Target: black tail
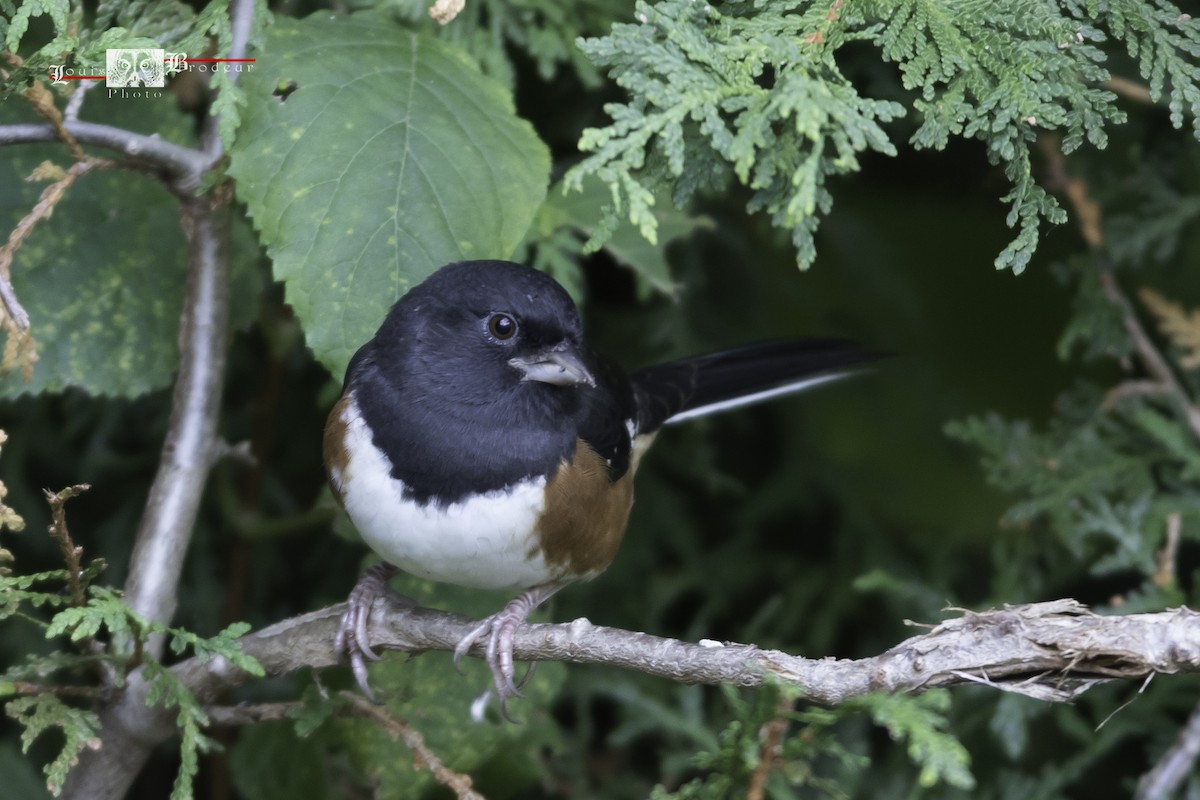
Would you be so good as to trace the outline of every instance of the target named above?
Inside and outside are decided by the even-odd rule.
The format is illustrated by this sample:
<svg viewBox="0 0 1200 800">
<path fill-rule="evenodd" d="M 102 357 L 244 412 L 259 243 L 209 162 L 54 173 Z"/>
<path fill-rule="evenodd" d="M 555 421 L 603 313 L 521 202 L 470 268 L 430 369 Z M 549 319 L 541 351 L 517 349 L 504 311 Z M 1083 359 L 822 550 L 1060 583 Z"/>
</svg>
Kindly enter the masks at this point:
<svg viewBox="0 0 1200 800">
<path fill-rule="evenodd" d="M 851 374 L 849 367 L 886 357 L 887 353 L 866 348 L 846 339 L 805 339 L 771 340 L 652 366 L 632 374 L 638 417 L 638 433 L 650 433 L 663 425 L 762 401 L 774 397 L 804 390 L 813 386 Z"/>
</svg>

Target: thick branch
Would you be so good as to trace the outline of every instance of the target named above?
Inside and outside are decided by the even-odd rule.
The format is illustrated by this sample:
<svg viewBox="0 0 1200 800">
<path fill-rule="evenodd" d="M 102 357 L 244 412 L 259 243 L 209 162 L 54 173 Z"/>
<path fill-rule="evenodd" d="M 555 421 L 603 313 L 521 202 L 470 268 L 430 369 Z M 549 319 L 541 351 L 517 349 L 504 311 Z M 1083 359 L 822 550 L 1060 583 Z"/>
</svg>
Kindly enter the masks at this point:
<svg viewBox="0 0 1200 800">
<path fill-rule="evenodd" d="M 180 370 L 175 386 L 168 432 L 159 468 L 148 499 L 131 558 L 128 583 L 125 588 L 127 601 L 136 613 L 158 622 L 170 622 L 177 603 L 177 584 L 208 471 L 215 456 L 217 421 L 223 382 L 228 321 L 228 221 L 223 198 L 203 198 L 184 204 L 183 224 L 189 240 L 189 268 L 180 338 Z"/>
<path fill-rule="evenodd" d="M 180 370 L 175 384 L 170 421 L 161 459 L 136 537 L 125 593 L 130 606 L 140 615 L 159 622 L 169 623 L 177 605 L 178 581 L 198 511 L 203 490 L 215 453 L 218 414 L 223 384 L 228 318 L 228 217 L 224 192 L 218 197 L 191 198 L 183 203 L 183 224 L 189 240 L 189 267 L 180 337 Z M 150 752 L 158 722 L 145 706 L 138 673 L 134 673 L 123 696 L 101 715 L 103 750 L 85 751 L 69 776 L 64 798 L 122 798 Z M 155 637 L 145 646 L 157 655 L 162 649 L 161 637 Z"/>
</svg>

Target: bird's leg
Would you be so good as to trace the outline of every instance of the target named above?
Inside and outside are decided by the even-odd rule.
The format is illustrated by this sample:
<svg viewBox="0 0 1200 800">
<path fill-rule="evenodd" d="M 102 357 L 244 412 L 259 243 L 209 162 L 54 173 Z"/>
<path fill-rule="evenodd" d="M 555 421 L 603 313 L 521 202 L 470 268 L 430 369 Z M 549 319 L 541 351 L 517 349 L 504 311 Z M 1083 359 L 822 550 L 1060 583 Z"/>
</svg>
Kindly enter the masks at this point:
<svg viewBox="0 0 1200 800">
<path fill-rule="evenodd" d="M 334 641 L 335 652 L 346 656 L 355 679 L 365 695 L 373 702 L 377 702 L 368 685 L 366 660 L 377 661 L 381 658 L 370 647 L 368 642 L 367 623 L 374 601 L 381 595 L 388 594 L 399 603 L 412 606 L 415 602 L 392 591 L 388 585 L 388 580 L 400 571 L 390 564 L 382 563 L 371 567 L 363 572 L 349 596 L 346 610 L 340 622 Z"/>
<path fill-rule="evenodd" d="M 462 658 L 476 642 L 486 638 L 485 659 L 491 671 L 501 713 L 505 719 L 511 721 L 506 705 L 508 698 L 521 695 L 514 681 L 513 639 L 516 629 L 525 622 L 530 613 L 569 582 L 557 581 L 530 588 L 511 601 L 499 612 L 485 619 L 474 629 L 460 640 L 454 651 L 454 662 L 457 667 Z"/>
</svg>

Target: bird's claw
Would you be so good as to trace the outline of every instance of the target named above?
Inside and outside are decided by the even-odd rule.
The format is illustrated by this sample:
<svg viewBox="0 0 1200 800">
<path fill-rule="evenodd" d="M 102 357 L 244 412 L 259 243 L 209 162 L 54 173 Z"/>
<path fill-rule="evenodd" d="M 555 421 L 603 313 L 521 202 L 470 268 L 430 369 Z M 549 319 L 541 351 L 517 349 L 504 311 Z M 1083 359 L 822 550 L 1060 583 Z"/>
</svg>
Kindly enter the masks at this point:
<svg viewBox="0 0 1200 800">
<path fill-rule="evenodd" d="M 370 648 L 367 626 L 374 601 L 382 595 L 389 595 L 395 600 L 406 605 L 415 605 L 414 601 L 392 592 L 387 581 L 399 571 L 389 564 L 379 564 L 364 571 L 348 598 L 346 611 L 340 621 L 334 640 L 335 652 L 345 656 L 356 681 L 366 697 L 373 702 L 378 703 L 369 686 L 367 672 L 367 661 L 379 661 L 382 657 Z"/>
<path fill-rule="evenodd" d="M 511 604 L 502 611 L 487 618 L 460 640 L 454 651 L 453 660 L 455 667 L 461 672 L 460 661 L 477 642 L 486 640 L 485 649 L 485 660 L 491 670 L 493 686 L 497 699 L 501 716 L 507 721 L 514 722 L 507 709 L 507 701 L 511 698 L 523 696 L 514 680 L 515 670 L 513 655 L 513 636 L 517 627 L 524 621 L 526 615 L 514 610 Z M 522 687 L 527 681 L 521 680 Z"/>
<path fill-rule="evenodd" d="M 512 600 L 499 612 L 485 619 L 460 640 L 454 651 L 453 662 L 457 670 L 463 656 L 467 654 L 475 644 L 486 638 L 484 649 L 485 660 L 490 669 L 501 715 L 506 721 L 515 722 L 507 711 L 507 702 L 510 698 L 523 696 L 519 690 L 526 685 L 533 673 L 536 662 L 531 662 L 530 667 L 519 684 L 514 682 L 515 670 L 513 652 L 514 636 L 518 627 L 525 622 L 532 611 L 566 584 L 566 582 L 552 582 L 530 588 Z"/>
</svg>

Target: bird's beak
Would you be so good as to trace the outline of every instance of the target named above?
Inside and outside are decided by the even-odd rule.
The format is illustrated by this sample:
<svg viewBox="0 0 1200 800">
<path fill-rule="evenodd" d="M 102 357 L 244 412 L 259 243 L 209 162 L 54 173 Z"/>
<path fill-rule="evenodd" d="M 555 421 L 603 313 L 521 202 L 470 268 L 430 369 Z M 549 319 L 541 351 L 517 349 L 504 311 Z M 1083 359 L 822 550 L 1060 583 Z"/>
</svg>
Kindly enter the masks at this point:
<svg viewBox="0 0 1200 800">
<path fill-rule="evenodd" d="M 584 384 L 594 387 L 596 384 L 593 376 L 574 347 L 565 341 L 531 356 L 514 357 L 507 363 L 523 373 L 522 381 L 535 381 L 558 386 L 574 386 Z"/>
</svg>

